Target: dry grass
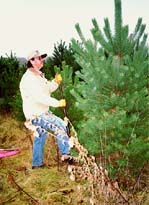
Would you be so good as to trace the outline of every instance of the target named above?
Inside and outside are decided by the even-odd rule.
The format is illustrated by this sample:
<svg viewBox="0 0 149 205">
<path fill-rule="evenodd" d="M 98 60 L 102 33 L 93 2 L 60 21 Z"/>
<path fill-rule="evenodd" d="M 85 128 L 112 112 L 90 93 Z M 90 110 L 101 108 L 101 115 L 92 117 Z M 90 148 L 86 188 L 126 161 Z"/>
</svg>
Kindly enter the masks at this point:
<svg viewBox="0 0 149 205">
<path fill-rule="evenodd" d="M 78 159 L 84 163 L 77 166 L 69 166 L 66 164 L 58 163 L 57 152 L 57 146 L 54 137 L 49 135 L 46 142 L 45 149 L 45 163 L 51 165 L 48 167 L 37 169 L 31 169 L 31 160 L 32 152 L 31 135 L 22 122 L 19 122 L 9 116 L 0 116 L 0 140 L 1 148 L 17 148 L 21 149 L 21 153 L 15 156 L 0 159 L 0 205 L 31 205 L 35 204 L 44 205 L 88 205 L 92 204 L 95 205 L 120 204 L 111 201 L 107 201 L 107 193 L 110 197 L 111 193 L 116 198 L 122 198 L 116 191 L 111 189 L 111 181 L 103 170 L 96 165 L 94 158 L 88 155 L 87 151 L 84 147 L 80 145 L 76 137 L 76 147 L 79 151 L 79 155 Z M 143 196 L 141 192 L 140 199 L 136 198 L 136 203 L 130 200 L 129 203 L 120 203 L 123 204 L 141 205 L 146 203 L 137 203 L 143 199 Z M 126 193 L 126 197 L 128 200 L 128 193 Z M 73 180 L 70 180 L 71 176 Z"/>
<path fill-rule="evenodd" d="M 81 183 L 79 184 L 70 180 L 66 164 L 57 164 L 57 147 L 54 138 L 51 136 L 49 136 L 46 142 L 45 151 L 45 162 L 51 165 L 48 169 L 47 167 L 33 170 L 31 168 L 31 158 L 32 146 L 30 140 L 30 133 L 26 129 L 23 124 L 24 123 L 19 122 L 8 116 L 4 117 L 0 116 L 0 138 L 1 148 L 21 148 L 21 153 L 17 155 L 1 159 L 0 160 L 0 204 L 4 204 L 17 205 L 19 204 L 24 205 L 36 204 L 45 205 L 50 204 L 54 205 L 69 204 L 73 205 L 84 204 L 80 190 Z"/>
</svg>

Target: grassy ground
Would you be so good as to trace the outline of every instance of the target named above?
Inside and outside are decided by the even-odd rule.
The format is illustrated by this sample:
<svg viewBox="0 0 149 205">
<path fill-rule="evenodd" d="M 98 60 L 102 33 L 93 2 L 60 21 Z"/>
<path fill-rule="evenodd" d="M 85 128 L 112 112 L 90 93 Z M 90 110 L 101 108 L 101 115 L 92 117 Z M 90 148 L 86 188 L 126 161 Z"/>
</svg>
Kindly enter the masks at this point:
<svg viewBox="0 0 149 205">
<path fill-rule="evenodd" d="M 53 137 L 49 136 L 46 142 L 45 151 L 45 162 L 51 166 L 32 170 L 31 165 L 32 145 L 30 139 L 30 133 L 26 129 L 22 123 L 15 120 L 8 116 L 4 117 L 0 116 L 0 140 L 1 148 L 17 148 L 21 149 L 21 153 L 14 156 L 9 157 L 0 159 L 0 204 L 20 205 L 25 205 L 36 204 L 45 205 L 49 204 L 56 205 L 69 204 L 73 205 L 84 204 L 90 204 L 84 201 L 83 202 L 83 197 L 80 191 L 81 184 L 77 182 L 70 180 L 66 164 L 58 164 L 57 155 L 57 147 L 55 141 Z"/>
<path fill-rule="evenodd" d="M 47 205 L 88 205 L 90 204 L 88 200 L 88 194 L 86 191 L 87 184 L 83 180 L 77 181 L 71 181 L 68 171 L 68 165 L 60 163 L 57 156 L 57 146 L 54 137 L 49 135 L 46 141 L 45 150 L 44 155 L 45 163 L 51 165 L 43 168 L 35 169 L 31 169 L 32 143 L 31 134 L 24 126 L 23 122 L 19 122 L 9 116 L 0 115 L 0 148 L 19 148 L 22 152 L 14 156 L 9 157 L 0 159 L 0 205 L 34 205 L 32 204 Z M 146 198 L 145 203 L 129 203 L 135 205 L 145 205 L 149 204 L 147 199 L 146 192 L 137 193 L 139 194 L 141 198 Z M 100 203 L 97 205 L 109 204 L 111 203 L 98 202 Z"/>
</svg>

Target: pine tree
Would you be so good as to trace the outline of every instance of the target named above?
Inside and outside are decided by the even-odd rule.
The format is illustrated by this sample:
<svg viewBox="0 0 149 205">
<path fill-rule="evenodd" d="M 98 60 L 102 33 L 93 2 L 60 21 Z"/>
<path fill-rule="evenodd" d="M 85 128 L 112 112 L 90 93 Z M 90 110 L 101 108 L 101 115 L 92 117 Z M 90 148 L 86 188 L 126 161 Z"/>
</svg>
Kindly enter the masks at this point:
<svg viewBox="0 0 149 205">
<path fill-rule="evenodd" d="M 0 79 L 0 111 L 3 112 L 9 112 L 12 108 L 14 97 L 16 94 L 18 89 L 19 81 L 21 75 L 21 71 L 19 68 L 19 63 L 16 57 L 11 52 L 10 56 L 4 57 L 1 56 L 0 59 L 0 68 L 1 72 Z"/>
<path fill-rule="evenodd" d="M 48 58 L 44 67 L 44 71 L 45 71 L 47 77 L 49 77 L 49 73 L 48 75 L 49 71 L 52 75 L 54 78 L 55 73 L 54 68 L 54 66 L 56 66 L 62 69 L 62 65 L 64 61 L 65 63 L 73 68 L 73 77 L 75 71 L 80 70 L 80 67 L 75 60 L 74 55 L 74 51 L 72 49 L 71 44 L 70 42 L 68 47 L 65 42 L 66 41 L 62 41 L 62 39 L 59 43 L 55 44 L 54 45 L 54 50 L 52 56 Z M 50 67 L 50 71 L 49 70 Z"/>
<path fill-rule="evenodd" d="M 149 66 L 147 40 L 147 34 L 144 33 L 145 29 L 145 24 L 141 24 L 143 19 L 139 18 L 133 33 L 129 35 L 129 25 L 123 26 L 122 21 L 121 0 L 115 0 L 115 32 L 112 34 L 108 18 L 104 18 L 104 34 L 100 29 L 96 20 L 97 19 L 92 19 L 93 27 L 91 31 L 94 41 L 90 40 L 86 40 L 78 23 L 76 25 L 76 29 L 82 42 L 80 43 L 74 39 L 72 39 L 72 47 L 76 53 L 75 56 L 77 63 L 82 67 L 81 71 L 76 72 L 76 74 L 81 80 L 71 92 L 75 97 L 76 101 L 76 105 L 83 113 L 81 121 L 78 124 L 78 129 L 80 141 L 87 147 L 90 153 L 100 157 L 100 163 L 108 169 L 112 175 L 117 177 L 122 175 L 127 177 L 132 175 L 136 176 L 139 174 L 139 170 L 145 165 L 149 156 L 149 146 L 147 138 L 148 132 L 148 112 L 147 105 L 148 101 L 147 84 L 147 77 Z"/>
</svg>

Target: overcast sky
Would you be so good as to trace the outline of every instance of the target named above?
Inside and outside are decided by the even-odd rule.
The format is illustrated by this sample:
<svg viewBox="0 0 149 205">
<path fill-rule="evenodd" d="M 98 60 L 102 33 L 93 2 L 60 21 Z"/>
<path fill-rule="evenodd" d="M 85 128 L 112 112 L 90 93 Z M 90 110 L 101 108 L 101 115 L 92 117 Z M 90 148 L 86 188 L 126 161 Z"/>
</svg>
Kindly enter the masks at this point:
<svg viewBox="0 0 149 205">
<path fill-rule="evenodd" d="M 79 39 L 78 35 L 75 29 L 75 24 L 79 23 L 83 33 L 86 38 L 92 38 L 90 31 L 92 27 L 92 19 L 96 18 L 100 28 L 103 29 L 104 18 L 108 16 L 111 26 L 112 30 L 114 27 L 114 0 L 0 0 L 0 55 L 6 56 L 5 54 L 11 55 L 10 54 L 11 51 L 17 56 L 26 58 L 32 50 L 37 49 L 41 52 L 45 52 L 51 55 L 53 51 L 54 45 L 61 40 L 66 42 L 66 45 L 68 45 L 71 39 L 74 38 Z M 143 21 L 146 25 L 146 33 L 149 33 L 149 0 L 122 0 L 122 7 L 123 25 L 128 24 L 131 33 L 134 29 L 136 24 L 139 17 L 143 17 Z"/>
</svg>

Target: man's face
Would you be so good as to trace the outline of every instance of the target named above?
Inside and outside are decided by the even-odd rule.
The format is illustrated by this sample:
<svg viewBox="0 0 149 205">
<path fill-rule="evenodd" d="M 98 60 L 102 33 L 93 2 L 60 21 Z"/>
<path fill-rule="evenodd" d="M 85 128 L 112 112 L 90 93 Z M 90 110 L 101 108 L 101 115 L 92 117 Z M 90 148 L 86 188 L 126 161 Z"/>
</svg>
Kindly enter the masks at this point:
<svg viewBox="0 0 149 205">
<path fill-rule="evenodd" d="M 40 70 L 43 66 L 43 59 L 39 56 L 40 57 L 35 57 L 30 60 L 31 63 L 33 67 Z"/>
</svg>

